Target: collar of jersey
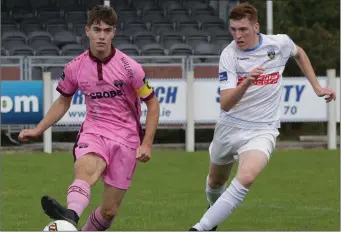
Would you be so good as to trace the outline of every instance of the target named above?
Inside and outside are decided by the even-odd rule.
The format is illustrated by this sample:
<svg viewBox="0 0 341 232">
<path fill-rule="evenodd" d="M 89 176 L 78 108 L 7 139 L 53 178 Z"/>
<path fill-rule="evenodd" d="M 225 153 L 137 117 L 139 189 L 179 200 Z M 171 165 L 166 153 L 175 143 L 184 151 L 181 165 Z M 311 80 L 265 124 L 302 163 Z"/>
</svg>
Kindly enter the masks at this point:
<svg viewBox="0 0 341 232">
<path fill-rule="evenodd" d="M 89 57 L 94 61 L 98 63 L 100 63 L 107 64 L 111 59 L 112 58 L 113 58 L 116 52 L 116 50 L 112 44 L 111 48 L 111 52 L 109 56 L 102 60 L 99 59 L 93 55 L 89 47 Z"/>
<path fill-rule="evenodd" d="M 255 47 L 248 49 L 242 51 L 244 52 L 249 52 L 253 51 L 257 49 L 262 45 L 263 39 L 261 34 L 259 33 L 256 34 L 259 36 L 259 42 Z"/>
</svg>

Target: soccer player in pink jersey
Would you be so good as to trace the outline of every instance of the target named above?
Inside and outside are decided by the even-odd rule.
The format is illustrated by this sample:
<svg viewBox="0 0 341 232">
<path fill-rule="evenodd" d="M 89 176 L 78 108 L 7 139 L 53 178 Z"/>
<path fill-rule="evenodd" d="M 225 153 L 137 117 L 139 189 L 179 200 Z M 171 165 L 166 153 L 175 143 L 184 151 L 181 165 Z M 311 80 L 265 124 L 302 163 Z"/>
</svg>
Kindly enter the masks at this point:
<svg viewBox="0 0 341 232">
<path fill-rule="evenodd" d="M 335 100 L 335 92 L 331 89 L 323 88 L 318 81 L 309 60 L 304 50 L 293 42 L 287 34 L 266 35 L 259 33 L 259 27 L 257 11 L 251 4 L 243 3 L 232 9 L 230 13 L 230 30 L 234 39 L 223 51 L 220 57 L 219 68 L 220 101 L 221 113 L 216 124 L 213 139 L 209 148 L 210 159 L 209 172 L 206 182 L 206 194 L 209 208 L 200 220 L 191 227 L 190 231 L 215 231 L 218 225 L 230 216 L 235 208 L 243 201 L 254 182 L 268 163 L 276 145 L 276 139 L 279 134 L 280 122 L 280 103 L 282 88 L 282 74 L 289 57 L 294 57 L 298 65 L 310 83 L 312 88 L 318 97 L 325 97 L 326 103 Z M 233 166 L 238 161 L 237 174 L 226 189 L 226 184 Z"/>
<path fill-rule="evenodd" d="M 117 21 L 117 15 L 113 8 L 99 5 L 93 8 L 88 14 L 88 21 L 85 29 L 90 41 L 90 48 L 70 62 L 65 67 L 58 84 L 57 90 L 61 95 L 54 103 L 42 121 L 33 129 L 23 130 L 18 137 L 22 141 L 39 136 L 48 128 L 60 120 L 70 107 L 72 97 L 76 90 L 80 89 L 85 96 L 86 108 L 86 118 L 81 127 L 74 148 L 74 182 L 68 187 L 67 198 L 67 207 L 63 206 L 50 196 L 43 196 L 41 200 L 43 210 L 51 218 L 57 220 L 66 220 L 77 226 L 80 217 L 89 204 L 91 187 L 102 177 L 104 184 L 104 191 L 102 203 L 88 218 L 87 222 L 81 230 L 90 231 L 99 231 L 108 229 L 112 224 L 127 190 L 130 186 L 134 171 L 138 160 L 145 163 L 151 158 L 151 149 L 159 118 L 159 103 L 152 89 L 145 78 L 145 74 L 140 64 L 112 46 L 112 40 L 115 34 L 115 28 Z M 146 104 L 148 109 L 147 113 L 145 134 L 143 135 L 140 119 L 141 110 L 140 103 L 141 98 Z"/>
</svg>

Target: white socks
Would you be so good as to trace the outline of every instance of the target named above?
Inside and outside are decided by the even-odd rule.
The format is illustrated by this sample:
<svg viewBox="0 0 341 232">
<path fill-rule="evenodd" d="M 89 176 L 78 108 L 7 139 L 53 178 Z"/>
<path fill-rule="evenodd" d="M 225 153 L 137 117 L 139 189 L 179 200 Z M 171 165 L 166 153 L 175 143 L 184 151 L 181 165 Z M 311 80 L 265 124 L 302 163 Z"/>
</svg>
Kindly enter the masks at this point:
<svg viewBox="0 0 341 232">
<path fill-rule="evenodd" d="M 226 183 L 222 186 L 221 187 L 216 189 L 212 189 L 208 184 L 208 180 L 209 178 L 207 175 L 206 184 L 206 193 L 207 199 L 211 207 L 215 203 L 219 197 L 223 194 L 226 188 Z"/>
<path fill-rule="evenodd" d="M 222 222 L 229 217 L 233 210 L 235 208 L 242 202 L 245 197 L 248 190 L 242 185 L 239 182 L 235 177 L 229 186 L 226 190 L 211 207 L 207 211 L 202 218 L 199 223 L 198 223 L 193 227 L 201 231 L 208 231 Z M 212 194 L 209 201 L 213 199 L 213 194 Z"/>
</svg>

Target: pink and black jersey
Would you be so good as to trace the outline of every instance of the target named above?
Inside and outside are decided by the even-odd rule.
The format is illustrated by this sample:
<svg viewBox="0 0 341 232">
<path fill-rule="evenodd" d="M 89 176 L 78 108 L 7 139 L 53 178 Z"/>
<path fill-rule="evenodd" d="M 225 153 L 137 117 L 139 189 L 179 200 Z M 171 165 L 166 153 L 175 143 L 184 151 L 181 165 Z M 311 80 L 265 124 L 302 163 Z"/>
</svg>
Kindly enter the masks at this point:
<svg viewBox="0 0 341 232">
<path fill-rule="evenodd" d="M 148 84 L 145 78 L 145 74 L 141 65 L 134 60 L 117 49 L 113 48 L 110 56 L 102 61 L 93 56 L 90 50 L 86 51 L 67 64 L 57 86 L 57 91 L 64 96 L 72 97 L 76 90 L 80 89 L 85 96 L 86 112 L 86 118 L 82 125 L 81 130 L 82 133 L 98 134 L 115 141 L 134 148 L 138 147 L 141 142 L 142 130 L 140 123 L 141 106 L 140 99 L 146 101 L 150 99 L 154 96 L 154 91 Z"/>
</svg>

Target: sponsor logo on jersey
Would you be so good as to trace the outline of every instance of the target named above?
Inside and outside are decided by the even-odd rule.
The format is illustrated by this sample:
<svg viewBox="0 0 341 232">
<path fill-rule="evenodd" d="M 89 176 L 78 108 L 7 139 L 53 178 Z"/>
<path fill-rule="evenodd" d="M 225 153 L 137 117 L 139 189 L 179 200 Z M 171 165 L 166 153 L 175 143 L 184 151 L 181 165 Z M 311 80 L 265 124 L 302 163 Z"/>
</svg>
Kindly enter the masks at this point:
<svg viewBox="0 0 341 232">
<path fill-rule="evenodd" d="M 225 81 L 229 80 L 228 79 L 228 76 L 226 71 L 222 72 L 220 72 L 219 75 L 219 80 L 220 82 Z"/>
<path fill-rule="evenodd" d="M 267 54 L 270 60 L 274 59 L 275 57 L 275 50 L 271 49 L 272 50 L 268 50 Z"/>
<path fill-rule="evenodd" d="M 123 95 L 123 91 L 121 90 L 110 90 L 112 91 L 108 91 L 100 92 L 90 93 L 91 98 L 94 99 L 111 98 L 113 98 L 117 96 L 121 96 Z"/>
<path fill-rule="evenodd" d="M 122 83 L 124 82 L 120 80 L 116 80 L 113 82 L 115 87 L 120 88 L 122 88 L 124 83 Z"/>
<path fill-rule="evenodd" d="M 262 86 L 265 85 L 277 84 L 280 77 L 280 73 L 279 72 L 275 72 L 275 73 L 266 74 L 262 75 L 256 80 L 254 81 L 252 85 Z M 238 81 L 237 85 L 241 84 L 242 82 L 246 77 L 247 76 L 238 76 Z"/>
</svg>

